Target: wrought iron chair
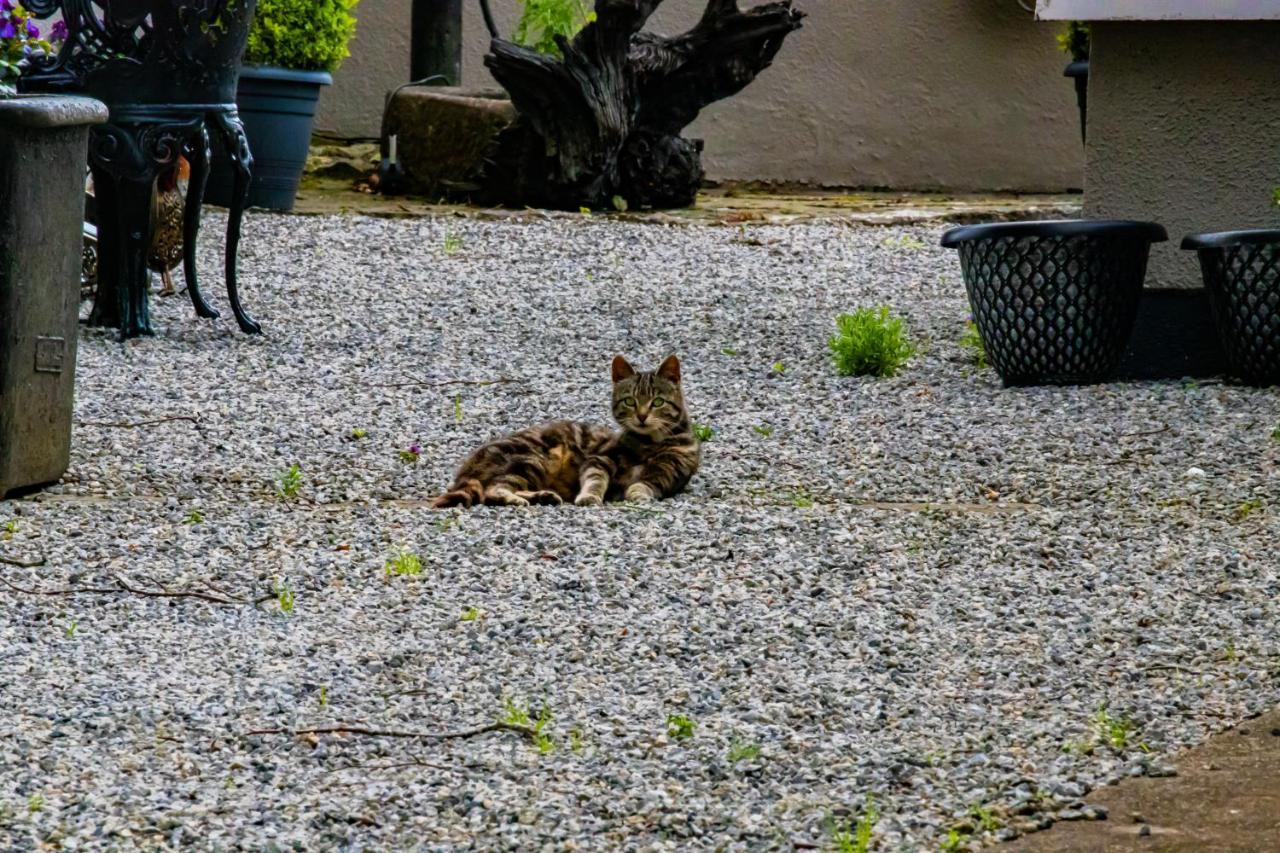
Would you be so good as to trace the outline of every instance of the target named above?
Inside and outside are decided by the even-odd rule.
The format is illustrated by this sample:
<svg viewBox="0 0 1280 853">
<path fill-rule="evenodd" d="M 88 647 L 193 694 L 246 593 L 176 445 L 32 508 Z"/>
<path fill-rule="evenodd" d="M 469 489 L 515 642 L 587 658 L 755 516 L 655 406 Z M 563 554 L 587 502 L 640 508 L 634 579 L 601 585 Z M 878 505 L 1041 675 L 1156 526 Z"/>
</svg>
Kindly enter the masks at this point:
<svg viewBox="0 0 1280 853">
<path fill-rule="evenodd" d="M 176 167 L 179 156 L 185 156 L 192 169 L 184 211 L 184 274 L 196 314 L 207 319 L 220 316 L 201 296 L 196 271 L 196 243 L 211 154 L 209 126 L 219 134 L 236 173 L 226 239 L 225 272 L 229 302 L 242 331 L 258 334 L 260 326 L 241 305 L 237 287 L 237 252 L 253 161 L 235 103 L 237 76 L 257 0 L 24 0 L 24 6 L 41 19 L 60 14 L 69 34 L 57 56 L 35 60 L 20 79 L 21 91 L 88 95 L 107 103 L 111 119 L 91 132 L 89 156 L 97 203 L 98 289 L 88 324 L 118 328 L 124 338 L 152 334 L 149 311 L 149 273 L 146 263 L 152 224 L 152 193 L 157 175 Z"/>
</svg>

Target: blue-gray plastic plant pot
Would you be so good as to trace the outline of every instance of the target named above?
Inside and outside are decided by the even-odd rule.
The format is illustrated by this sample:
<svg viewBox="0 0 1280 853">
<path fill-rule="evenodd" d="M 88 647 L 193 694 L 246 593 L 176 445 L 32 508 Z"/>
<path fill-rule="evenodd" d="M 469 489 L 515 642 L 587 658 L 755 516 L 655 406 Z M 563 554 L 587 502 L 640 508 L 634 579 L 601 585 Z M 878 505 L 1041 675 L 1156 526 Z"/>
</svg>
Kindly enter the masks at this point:
<svg viewBox="0 0 1280 853">
<path fill-rule="evenodd" d="M 310 72 L 263 66 L 246 65 L 242 69 L 237 91 L 237 105 L 245 128 L 254 162 L 253 175 L 248 202 L 249 206 L 281 211 L 292 211 L 307 158 L 316 108 L 322 86 L 332 85 L 332 76 L 326 72 Z M 229 206 L 233 182 L 233 173 L 221 152 L 215 152 L 214 163 L 205 198 L 208 203 Z"/>
</svg>

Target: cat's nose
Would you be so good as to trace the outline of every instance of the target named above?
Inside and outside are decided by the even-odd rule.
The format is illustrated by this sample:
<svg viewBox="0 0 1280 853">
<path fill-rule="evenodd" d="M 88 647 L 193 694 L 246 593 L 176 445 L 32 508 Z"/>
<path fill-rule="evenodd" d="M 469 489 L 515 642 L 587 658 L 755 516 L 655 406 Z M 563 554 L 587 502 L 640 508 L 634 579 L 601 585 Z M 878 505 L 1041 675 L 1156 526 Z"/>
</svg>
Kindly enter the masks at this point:
<svg viewBox="0 0 1280 853">
<path fill-rule="evenodd" d="M 644 425 L 647 419 L 648 414 L 641 412 L 637 412 L 636 417 L 637 421 L 640 425 Z"/>
</svg>

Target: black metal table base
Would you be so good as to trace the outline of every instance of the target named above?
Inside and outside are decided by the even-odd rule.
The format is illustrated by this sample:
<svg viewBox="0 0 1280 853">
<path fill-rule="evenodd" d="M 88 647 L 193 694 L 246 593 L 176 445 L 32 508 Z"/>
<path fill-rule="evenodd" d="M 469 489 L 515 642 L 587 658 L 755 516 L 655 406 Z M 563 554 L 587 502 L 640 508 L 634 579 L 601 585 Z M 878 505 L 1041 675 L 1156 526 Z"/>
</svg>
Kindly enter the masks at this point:
<svg viewBox="0 0 1280 853">
<path fill-rule="evenodd" d="M 185 156 L 192 167 L 184 211 L 184 274 L 195 311 L 202 319 L 220 316 L 201 294 L 196 265 L 196 245 L 201 219 L 201 205 L 208 178 L 211 154 L 210 127 L 218 133 L 234 168 L 235 184 L 227 229 L 225 275 L 229 301 L 240 328 L 247 333 L 260 333 L 261 327 L 243 307 L 238 296 L 237 253 L 253 161 L 241 121 L 233 104 L 116 112 L 110 123 L 93 129 L 90 142 L 90 161 L 99 213 L 99 261 L 97 297 L 87 323 L 93 326 L 118 328 L 123 339 L 153 334 L 149 309 L 150 275 L 146 262 L 153 222 L 152 197 L 157 176 L 177 166 L 178 156 Z"/>
</svg>

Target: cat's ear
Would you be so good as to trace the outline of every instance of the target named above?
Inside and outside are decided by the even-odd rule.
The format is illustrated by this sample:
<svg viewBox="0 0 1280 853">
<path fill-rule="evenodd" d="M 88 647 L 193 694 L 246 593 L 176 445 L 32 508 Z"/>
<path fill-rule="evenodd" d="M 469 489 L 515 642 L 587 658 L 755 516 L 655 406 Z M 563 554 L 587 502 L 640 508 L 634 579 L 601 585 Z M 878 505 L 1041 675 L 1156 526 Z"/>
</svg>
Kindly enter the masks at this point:
<svg viewBox="0 0 1280 853">
<path fill-rule="evenodd" d="M 673 354 L 665 359 L 658 369 L 657 375 L 675 384 L 679 384 L 681 380 L 681 369 L 679 360 L 677 356 Z"/>
<path fill-rule="evenodd" d="M 614 359 L 612 363 L 612 379 L 615 384 L 631 377 L 635 375 L 635 371 L 631 364 L 622 356 L 618 355 Z"/>
</svg>

